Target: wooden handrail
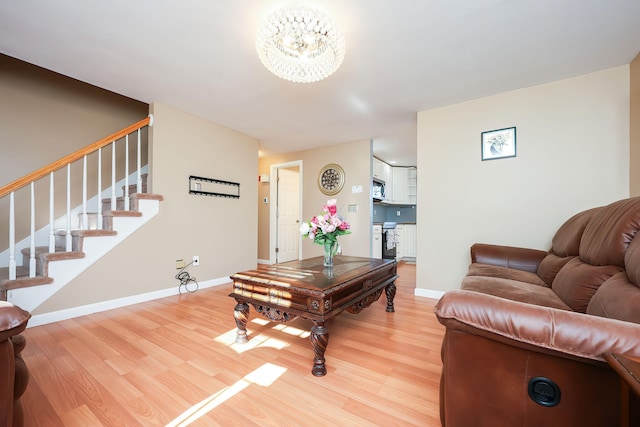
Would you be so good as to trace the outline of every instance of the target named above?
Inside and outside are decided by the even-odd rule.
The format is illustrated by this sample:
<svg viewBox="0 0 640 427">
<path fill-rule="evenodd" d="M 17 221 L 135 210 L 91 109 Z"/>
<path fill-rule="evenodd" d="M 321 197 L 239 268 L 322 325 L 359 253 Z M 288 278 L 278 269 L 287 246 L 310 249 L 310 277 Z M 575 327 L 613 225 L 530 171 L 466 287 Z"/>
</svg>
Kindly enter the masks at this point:
<svg viewBox="0 0 640 427">
<path fill-rule="evenodd" d="M 0 198 L 1 198 L 31 183 L 36 181 L 61 168 L 80 159 L 89 154 L 143 127 L 152 123 L 152 117 L 149 116 L 125 128 L 95 142 L 41 168 L 0 188 Z"/>
</svg>

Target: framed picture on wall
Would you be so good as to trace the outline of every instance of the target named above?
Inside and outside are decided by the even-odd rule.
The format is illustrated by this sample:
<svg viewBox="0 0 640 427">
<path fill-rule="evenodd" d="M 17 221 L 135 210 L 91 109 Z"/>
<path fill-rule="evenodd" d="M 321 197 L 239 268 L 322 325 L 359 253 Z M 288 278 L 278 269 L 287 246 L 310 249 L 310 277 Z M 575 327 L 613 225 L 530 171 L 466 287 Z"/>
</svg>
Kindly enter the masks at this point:
<svg viewBox="0 0 640 427">
<path fill-rule="evenodd" d="M 516 157 L 516 127 L 511 127 L 489 131 L 481 132 L 481 147 L 482 161 L 512 157 Z"/>
</svg>

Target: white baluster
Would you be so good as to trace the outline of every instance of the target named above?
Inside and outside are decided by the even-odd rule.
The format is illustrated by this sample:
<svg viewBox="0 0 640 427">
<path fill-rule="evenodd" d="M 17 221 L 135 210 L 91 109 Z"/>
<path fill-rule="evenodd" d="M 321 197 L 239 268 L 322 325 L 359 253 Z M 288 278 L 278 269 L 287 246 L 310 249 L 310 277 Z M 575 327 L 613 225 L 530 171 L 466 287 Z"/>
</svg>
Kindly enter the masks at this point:
<svg viewBox="0 0 640 427">
<path fill-rule="evenodd" d="M 67 210 L 66 233 L 66 245 L 65 250 L 68 252 L 72 251 L 71 221 L 71 164 L 67 164 L 67 186 L 66 190 L 67 194 L 66 208 Z"/>
<path fill-rule="evenodd" d="M 33 181 L 30 185 L 31 218 L 30 227 L 30 247 L 29 270 L 29 277 L 32 278 L 36 276 L 36 269 L 35 246 L 35 186 Z"/>
<path fill-rule="evenodd" d="M 139 128 L 137 131 L 137 154 L 136 152 L 137 160 L 137 166 L 136 164 L 137 172 L 137 193 L 142 193 L 142 188 L 141 165 L 141 133 Z"/>
<path fill-rule="evenodd" d="M 112 172 L 111 195 L 111 210 L 114 211 L 116 210 L 116 157 L 115 140 L 112 143 Z"/>
<path fill-rule="evenodd" d="M 55 252 L 55 235 L 54 212 L 55 214 L 54 207 L 54 202 L 55 198 L 54 189 L 54 174 L 52 171 L 50 174 L 50 188 L 49 211 L 49 252 L 51 253 Z"/>
<path fill-rule="evenodd" d="M 82 203 L 83 207 L 82 212 L 82 225 L 81 229 L 88 229 L 87 201 L 87 154 L 83 158 L 83 173 L 82 192 L 83 190 L 82 197 Z"/>
<path fill-rule="evenodd" d="M 9 280 L 16 280 L 16 272 L 15 249 L 15 199 L 14 192 L 10 192 L 9 232 Z"/>
<path fill-rule="evenodd" d="M 98 148 L 98 174 L 97 181 L 98 189 L 97 193 L 98 197 L 98 202 L 97 211 L 98 219 L 97 217 L 98 223 L 97 228 L 101 230 L 103 228 L 102 207 L 102 175 L 102 148 Z"/>
<path fill-rule="evenodd" d="M 129 135 L 125 135 L 125 180 L 124 189 L 125 187 L 124 194 L 124 211 L 130 211 L 129 200 Z"/>
</svg>

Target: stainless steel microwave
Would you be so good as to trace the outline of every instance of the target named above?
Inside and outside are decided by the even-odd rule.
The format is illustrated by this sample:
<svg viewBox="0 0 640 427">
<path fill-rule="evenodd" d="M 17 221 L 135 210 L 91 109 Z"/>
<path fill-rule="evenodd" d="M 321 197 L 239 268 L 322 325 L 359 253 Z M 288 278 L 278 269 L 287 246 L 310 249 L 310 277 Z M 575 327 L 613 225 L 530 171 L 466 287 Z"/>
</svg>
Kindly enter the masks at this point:
<svg viewBox="0 0 640 427">
<path fill-rule="evenodd" d="M 374 201 L 383 201 L 385 198 L 385 182 L 381 180 L 375 179 L 373 179 L 372 184 L 372 197 Z"/>
</svg>

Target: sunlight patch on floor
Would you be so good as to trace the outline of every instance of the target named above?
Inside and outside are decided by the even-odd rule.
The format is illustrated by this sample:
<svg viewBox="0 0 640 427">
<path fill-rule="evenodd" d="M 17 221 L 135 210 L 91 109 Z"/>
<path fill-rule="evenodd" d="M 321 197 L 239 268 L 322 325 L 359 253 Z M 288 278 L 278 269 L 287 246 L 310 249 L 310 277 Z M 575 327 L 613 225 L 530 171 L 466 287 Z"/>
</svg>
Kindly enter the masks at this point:
<svg viewBox="0 0 640 427">
<path fill-rule="evenodd" d="M 253 331 L 247 329 L 248 342 L 240 344 L 236 343 L 237 329 L 234 328 L 218 336 L 213 340 L 232 349 L 238 353 L 242 353 L 249 350 L 266 347 L 270 348 L 281 349 L 288 347 L 290 344 L 286 342 L 270 336 L 266 334 L 253 335 Z M 297 336 L 301 338 L 308 338 L 310 335 L 310 331 L 303 330 L 298 328 L 281 323 L 277 323 L 271 328 L 292 336 Z M 261 326 L 265 326 L 271 323 L 269 320 L 261 318 L 253 318 L 250 322 Z"/>
<path fill-rule="evenodd" d="M 197 420 L 215 408 L 240 392 L 252 384 L 256 384 L 264 387 L 268 387 L 287 371 L 288 369 L 271 363 L 265 363 L 264 365 L 250 373 L 232 385 L 221 390 L 188 409 L 170 423 L 165 427 L 179 427 L 186 426 Z"/>
<path fill-rule="evenodd" d="M 249 329 L 247 332 L 250 338 L 248 342 L 239 344 L 235 342 L 236 336 L 236 329 L 233 329 L 215 338 L 214 341 L 222 344 L 232 349 L 238 353 L 240 353 L 257 348 L 269 348 L 282 349 L 288 347 L 290 344 L 284 341 L 277 339 L 265 334 L 253 335 Z"/>
<path fill-rule="evenodd" d="M 297 328 L 283 324 L 278 324 L 273 327 L 273 329 L 278 330 L 285 333 L 293 336 L 297 336 L 303 338 L 307 338 L 310 336 L 310 332 Z"/>
</svg>

